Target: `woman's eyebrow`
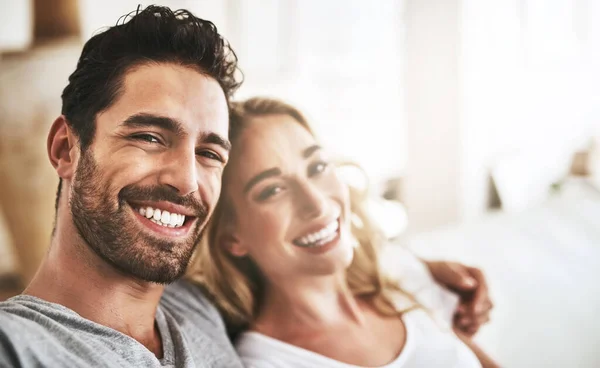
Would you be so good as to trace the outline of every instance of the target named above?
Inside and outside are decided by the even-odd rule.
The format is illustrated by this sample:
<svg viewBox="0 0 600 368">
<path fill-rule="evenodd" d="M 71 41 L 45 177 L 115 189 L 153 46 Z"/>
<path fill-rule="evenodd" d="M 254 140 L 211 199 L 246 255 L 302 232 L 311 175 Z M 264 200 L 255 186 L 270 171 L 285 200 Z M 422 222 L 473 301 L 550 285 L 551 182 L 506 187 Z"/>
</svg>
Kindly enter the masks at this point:
<svg viewBox="0 0 600 368">
<path fill-rule="evenodd" d="M 247 193 L 250 189 L 261 181 L 268 178 L 281 175 L 282 171 L 278 168 L 272 168 L 267 170 L 266 170 L 258 174 L 248 181 L 244 188 L 244 193 Z"/>
<path fill-rule="evenodd" d="M 303 150 L 302 155 L 305 159 L 309 157 L 316 151 L 320 150 L 322 147 L 318 145 L 313 145 Z"/>
</svg>

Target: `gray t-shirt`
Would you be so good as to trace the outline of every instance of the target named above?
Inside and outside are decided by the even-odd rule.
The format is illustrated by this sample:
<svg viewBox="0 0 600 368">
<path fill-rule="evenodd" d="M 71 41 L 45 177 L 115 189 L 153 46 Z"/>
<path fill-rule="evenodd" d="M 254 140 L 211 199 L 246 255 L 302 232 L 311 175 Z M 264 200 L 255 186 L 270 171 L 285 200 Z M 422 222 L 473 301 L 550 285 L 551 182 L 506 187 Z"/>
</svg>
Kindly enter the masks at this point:
<svg viewBox="0 0 600 368">
<path fill-rule="evenodd" d="M 132 338 L 115 330 L 83 318 L 71 309 L 30 296 L 20 295 L 0 303 L 0 367 L 178 367 L 213 367 L 218 368 L 243 367 L 227 336 L 222 318 L 214 307 L 205 297 L 200 289 L 186 281 L 179 281 L 167 287 L 156 314 L 156 321 L 163 343 L 163 356 L 160 360 L 144 346 Z"/>
</svg>

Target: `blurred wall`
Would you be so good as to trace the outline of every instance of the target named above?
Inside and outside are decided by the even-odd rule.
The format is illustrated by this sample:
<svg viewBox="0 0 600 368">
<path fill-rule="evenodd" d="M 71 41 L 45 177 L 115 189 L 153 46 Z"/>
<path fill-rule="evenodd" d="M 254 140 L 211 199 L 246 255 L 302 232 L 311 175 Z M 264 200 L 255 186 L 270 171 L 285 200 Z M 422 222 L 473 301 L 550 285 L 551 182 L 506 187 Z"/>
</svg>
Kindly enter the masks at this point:
<svg viewBox="0 0 600 368">
<path fill-rule="evenodd" d="M 536 180 L 555 180 L 561 177 L 569 167 L 572 153 L 589 143 L 596 127 L 600 127 L 600 20 L 600 2 L 583 0 L 554 0 L 550 1 L 530 0 L 511 0 L 499 1 L 464 0 L 461 10 L 461 104 L 462 156 L 461 183 L 463 203 L 461 213 L 468 218 L 480 215 L 488 201 L 486 186 L 490 172 L 504 160 L 520 161 L 524 168 L 514 175 L 531 176 L 525 180 L 514 178 L 514 188 L 532 196 L 542 188 Z"/>
<path fill-rule="evenodd" d="M 446 224 L 459 218 L 461 204 L 460 191 L 461 149 L 462 139 L 459 90 L 460 80 L 460 21 L 459 16 L 460 0 L 407 0 L 404 19 L 406 32 L 405 63 L 406 82 L 404 86 L 406 99 L 407 149 L 407 165 L 404 172 L 402 199 L 407 207 L 411 231 L 420 231 Z"/>
<path fill-rule="evenodd" d="M 33 0 L 23 0 L 19 1 L 7 0 L 0 0 L 0 7 L 2 10 L 0 25 L 0 51 L 23 50 L 31 45 L 33 38 L 33 18 L 31 15 L 33 11 Z"/>
<path fill-rule="evenodd" d="M 73 71 L 81 48 L 79 40 L 64 40 L 40 46 L 27 53 L 5 56 L 0 65 L 0 110 L 2 114 L 0 122 L 0 207 L 3 211 L 7 226 L 11 232 L 12 241 L 21 270 L 26 280 L 32 277 L 49 243 L 54 217 L 54 202 L 58 179 L 54 170 L 47 159 L 46 148 L 46 140 L 49 127 L 60 112 L 60 96 L 69 74 Z"/>
<path fill-rule="evenodd" d="M 502 179 L 505 194 L 515 197 L 515 202 L 526 202 L 532 197 L 543 198 L 550 182 L 559 179 L 567 173 L 573 152 L 588 144 L 600 125 L 600 31 L 600 2 L 580 0 L 463 0 L 459 1 L 431 0 L 406 0 L 405 6 L 406 48 L 406 81 L 405 85 L 408 153 L 403 198 L 407 204 L 412 231 L 422 231 L 446 224 L 476 218 L 485 212 L 491 199 L 490 177 L 498 167 L 510 167 Z"/>
</svg>

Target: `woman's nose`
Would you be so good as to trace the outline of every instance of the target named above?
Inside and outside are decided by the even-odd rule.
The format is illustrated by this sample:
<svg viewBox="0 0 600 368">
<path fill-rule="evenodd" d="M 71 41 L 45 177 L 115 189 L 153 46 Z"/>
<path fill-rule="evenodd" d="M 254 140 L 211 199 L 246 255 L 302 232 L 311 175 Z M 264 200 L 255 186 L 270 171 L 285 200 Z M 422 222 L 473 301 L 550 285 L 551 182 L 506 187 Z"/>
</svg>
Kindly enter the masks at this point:
<svg viewBox="0 0 600 368">
<path fill-rule="evenodd" d="M 322 191 L 323 190 L 308 182 L 306 183 L 300 183 L 298 186 L 298 196 L 297 201 L 299 208 L 301 217 L 305 219 L 317 218 L 323 215 L 326 210 L 327 204 L 326 194 Z"/>
</svg>

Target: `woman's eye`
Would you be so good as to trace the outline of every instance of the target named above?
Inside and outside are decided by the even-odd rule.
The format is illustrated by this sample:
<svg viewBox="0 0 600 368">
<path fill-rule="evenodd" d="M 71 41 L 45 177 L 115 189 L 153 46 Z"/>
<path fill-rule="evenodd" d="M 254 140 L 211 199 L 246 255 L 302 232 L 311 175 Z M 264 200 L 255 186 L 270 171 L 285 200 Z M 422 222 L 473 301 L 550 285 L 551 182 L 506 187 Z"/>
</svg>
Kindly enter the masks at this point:
<svg viewBox="0 0 600 368">
<path fill-rule="evenodd" d="M 137 134 L 133 136 L 134 139 L 145 142 L 152 143 L 160 143 L 159 139 L 153 135 L 149 134 Z"/>
<path fill-rule="evenodd" d="M 281 192 L 283 188 L 279 186 L 272 186 L 265 189 L 259 193 L 258 198 L 259 201 L 263 201 L 268 199 L 276 195 Z"/>
<path fill-rule="evenodd" d="M 328 163 L 323 161 L 320 161 L 315 163 L 310 166 L 308 172 L 308 176 L 311 177 L 319 174 L 323 172 L 327 169 L 329 165 Z"/>
</svg>

